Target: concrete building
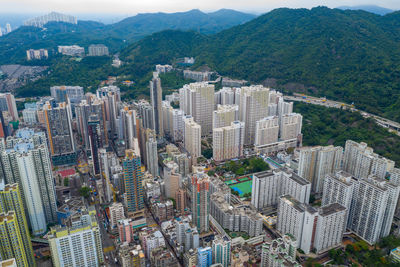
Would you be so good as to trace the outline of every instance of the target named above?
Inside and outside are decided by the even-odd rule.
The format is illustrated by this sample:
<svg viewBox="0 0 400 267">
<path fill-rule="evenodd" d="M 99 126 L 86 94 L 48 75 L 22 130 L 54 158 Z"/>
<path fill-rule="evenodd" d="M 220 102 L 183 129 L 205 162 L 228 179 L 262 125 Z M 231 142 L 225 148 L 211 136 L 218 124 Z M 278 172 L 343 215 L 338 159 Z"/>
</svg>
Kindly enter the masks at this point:
<svg viewBox="0 0 400 267">
<path fill-rule="evenodd" d="M 214 96 L 215 86 L 204 82 L 198 82 L 185 85 L 180 91 L 180 109 L 183 110 L 186 115 L 191 115 L 196 123 L 198 123 L 201 127 L 201 135 L 204 136 L 212 134 L 213 124 Z"/>
<path fill-rule="evenodd" d="M 168 102 L 164 101 L 163 102 L 163 112 L 164 134 L 170 137 L 170 139 L 174 142 L 183 141 L 184 129 L 184 122 L 183 120 L 184 116 L 184 112 L 181 110 L 172 108 L 170 104 Z"/>
<path fill-rule="evenodd" d="M 297 245 L 296 241 L 294 237 L 289 235 L 283 235 L 282 238 L 275 239 L 270 242 L 265 243 L 262 245 L 261 256 L 261 260 L 260 267 L 281 266 L 287 266 L 300 267 L 301 265 L 296 262 L 296 255 Z"/>
<path fill-rule="evenodd" d="M 81 103 L 81 101 L 85 99 L 85 97 L 83 87 L 79 86 L 52 86 L 50 89 L 51 97 L 53 97 L 54 98 L 56 102 L 68 102 L 68 98 L 72 104 L 77 104 Z"/>
<path fill-rule="evenodd" d="M 370 174 L 374 174 L 381 179 L 385 178 L 388 173 L 393 170 L 394 166 L 394 162 L 393 161 L 380 156 L 378 154 L 374 153 L 372 148 L 368 147 L 366 143 L 358 143 L 351 140 L 346 141 L 344 156 L 343 161 L 343 170 L 351 174 L 357 178 L 367 178 Z"/>
<path fill-rule="evenodd" d="M 311 184 L 306 180 L 294 173 L 287 170 L 279 170 L 275 171 L 266 171 L 253 174 L 252 187 L 252 193 L 251 204 L 257 209 L 263 209 L 263 208 L 277 205 L 279 201 L 279 197 L 286 194 L 290 194 L 295 199 L 301 203 L 308 204 L 311 190 Z"/>
<path fill-rule="evenodd" d="M 93 44 L 88 47 L 89 56 L 108 56 L 109 54 L 108 47 L 102 44 Z"/>
<path fill-rule="evenodd" d="M 14 97 L 15 96 L 10 93 L 0 93 L 0 112 L 7 111 L 14 121 L 16 121 L 19 119 L 18 115 L 18 111 L 16 106 L 16 102 Z"/>
<path fill-rule="evenodd" d="M 283 141 L 287 140 L 298 139 L 301 134 L 302 124 L 302 115 L 297 113 L 289 113 L 291 114 L 286 114 L 281 116 L 280 123 L 280 140 L 284 140 Z"/>
<path fill-rule="evenodd" d="M 18 183 L 21 190 L 25 211 L 28 215 L 31 228 L 34 235 L 38 235 L 43 234 L 46 230 L 47 224 L 56 222 L 57 218 L 57 211 L 55 191 L 53 174 L 46 143 L 46 138 L 44 132 L 35 132 L 31 129 L 22 129 L 17 132 L 15 137 L 10 137 L 6 139 L 5 149 L 1 152 L 2 172 L 7 183 Z"/>
<path fill-rule="evenodd" d="M 284 195 L 279 197 L 278 212 L 277 227 L 276 225 L 278 231 L 283 234 L 291 234 L 298 242 L 298 247 L 302 249 L 307 255 L 312 248 L 315 236 L 315 227 L 317 223 L 317 219 L 318 213 L 314 208 L 308 205 L 301 203 L 289 195 Z"/>
<path fill-rule="evenodd" d="M 198 82 L 205 82 L 210 80 L 211 76 L 211 72 L 202 72 L 198 71 L 184 70 L 183 75 L 184 75 L 184 79 L 190 79 L 194 80 Z"/>
<path fill-rule="evenodd" d="M 202 128 L 199 124 L 195 122 L 192 116 L 185 116 L 183 120 L 184 122 L 184 147 L 187 152 L 194 158 L 200 157 L 201 153 L 201 136 Z"/>
<path fill-rule="evenodd" d="M 259 86 L 242 87 L 240 93 L 239 118 L 239 120 L 245 123 L 245 145 L 253 145 L 255 141 L 256 122 L 263 118 L 268 116 L 269 93 L 269 89 L 259 85 Z"/>
<path fill-rule="evenodd" d="M 157 142 L 154 138 L 150 138 L 146 143 L 147 166 L 148 171 L 153 175 L 153 177 L 159 176 L 158 154 L 157 146 Z"/>
<path fill-rule="evenodd" d="M 326 175 L 334 173 L 340 170 L 342 160 L 343 148 L 338 146 L 339 147 L 334 147 L 331 145 L 324 147 L 319 146 L 313 147 L 303 147 L 299 149 L 300 152 L 298 170 L 298 175 L 306 179 L 312 183 L 312 188 L 313 192 L 321 193 L 323 189 L 324 180 Z"/>
<path fill-rule="evenodd" d="M 262 146 L 275 143 L 278 142 L 279 132 L 279 118 L 276 116 L 270 116 L 262 119 L 256 122 L 255 137 L 255 146 Z"/>
<path fill-rule="evenodd" d="M 88 210 L 71 218 L 66 227 L 63 227 L 59 225 L 51 229 L 48 239 L 53 263 L 54 267 L 71 266 L 75 267 L 82 266 L 88 267 L 101 265 L 104 261 L 102 244 L 100 230 L 96 218 L 96 210 L 91 208 Z"/>
<path fill-rule="evenodd" d="M 164 237 L 160 231 L 152 228 L 148 228 L 148 229 L 139 233 L 139 239 L 140 239 L 143 246 L 143 249 L 147 258 L 150 258 L 150 252 L 155 249 L 159 247 L 164 247 L 166 246 Z"/>
<path fill-rule="evenodd" d="M 14 258 L 18 266 L 28 267 L 29 266 L 27 258 L 27 252 L 24 248 L 24 244 L 22 238 L 18 225 L 17 215 L 15 211 L 11 211 L 6 213 L 0 213 L 0 246 L 1 244 L 0 254 L 2 259 L 7 259 Z"/>
<path fill-rule="evenodd" d="M 26 57 L 28 61 L 33 60 L 39 60 L 48 59 L 48 50 L 46 49 L 38 49 L 36 50 L 32 49 L 28 49 L 30 50 L 26 50 Z"/>
<path fill-rule="evenodd" d="M 239 118 L 239 106 L 237 105 L 221 105 L 217 104 L 217 110 L 214 110 L 213 115 L 213 129 L 218 128 L 229 126 L 230 126 L 232 122 L 237 121 Z"/>
<path fill-rule="evenodd" d="M 222 89 L 214 93 L 215 103 L 216 107 L 219 105 L 235 105 L 239 106 L 240 100 L 240 88 L 223 87 Z"/>
<path fill-rule="evenodd" d="M 213 128 L 213 159 L 216 161 L 222 161 L 230 159 L 242 157 L 243 153 L 245 125 L 243 122 L 235 121 L 230 123 L 232 125 L 219 128 Z"/>
<path fill-rule="evenodd" d="M 165 187 L 165 196 L 168 198 L 174 198 L 175 200 L 175 194 L 179 188 L 181 180 L 181 176 L 182 177 L 178 171 L 179 167 L 177 163 L 171 161 L 166 163 L 165 164 L 164 169 L 163 176 Z"/>
<path fill-rule="evenodd" d="M 212 248 L 213 264 L 218 263 L 222 265 L 224 267 L 229 267 L 230 265 L 231 251 L 231 240 L 228 239 L 228 237 L 224 236 L 223 237 L 219 236 L 214 239 L 212 243 Z"/>
<path fill-rule="evenodd" d="M 48 139 L 49 139 L 49 144 L 50 152 L 52 159 L 54 165 L 59 165 L 72 164 L 76 162 L 75 144 L 74 139 L 72 128 L 72 114 L 70 105 L 64 102 L 58 104 L 58 106 L 54 108 L 48 103 L 43 107 Z"/>
<path fill-rule="evenodd" d="M 209 232 L 209 224 L 210 202 L 210 197 L 209 186 L 210 180 L 208 175 L 204 173 L 194 173 L 191 178 L 192 194 L 192 208 L 193 224 L 197 226 L 199 233 Z"/>
<path fill-rule="evenodd" d="M 183 188 L 179 188 L 175 193 L 176 208 L 179 213 L 183 214 L 185 213 L 186 203 L 186 192 Z"/>
<path fill-rule="evenodd" d="M 24 210 L 24 206 L 18 184 L 11 184 L 7 185 L 1 184 L 0 199 L 0 213 L 14 212 L 16 221 L 16 225 L 18 226 L 21 239 L 22 243 L 22 247 L 28 264 L 27 266 L 35 266 L 36 264 L 35 260 L 32 246 L 31 241 L 27 218 Z M 2 253 L 0 248 L 0 253 L 3 259 L 4 254 Z"/>
<path fill-rule="evenodd" d="M 351 230 L 370 244 L 374 244 L 381 238 L 389 235 L 399 194 L 399 187 L 389 183 L 387 181 L 373 175 L 365 179 L 360 179 L 354 188 L 353 197 L 349 218 L 348 228 Z"/>
<path fill-rule="evenodd" d="M 220 191 L 212 194 L 210 198 L 210 214 L 221 226 L 223 228 L 233 232 L 245 232 L 251 237 L 261 236 L 262 232 L 263 224 L 263 220 L 261 216 L 254 210 L 246 206 L 242 205 L 237 206 L 233 206 L 226 200 L 226 196 L 224 192 Z"/>
<path fill-rule="evenodd" d="M 161 81 L 159 77 L 157 72 L 154 72 L 152 81 L 150 81 L 150 98 L 153 111 L 154 131 L 155 129 L 157 135 L 162 137 L 164 133 L 163 126 L 162 102 L 162 92 Z"/>
<path fill-rule="evenodd" d="M 117 224 L 119 220 L 125 219 L 124 209 L 123 204 L 118 202 L 114 202 L 109 208 L 110 218 L 110 228 L 112 229 L 117 227 Z"/>
<path fill-rule="evenodd" d="M 197 262 L 197 266 L 200 267 L 207 267 L 211 266 L 212 262 L 212 248 L 210 247 L 203 247 L 205 248 L 200 247 L 197 251 L 198 251 Z"/>
<path fill-rule="evenodd" d="M 317 253 L 325 252 L 326 251 L 339 246 L 342 244 L 343 234 L 346 229 L 346 213 L 347 209 L 343 206 L 337 203 L 324 206 L 318 210 L 318 215 L 317 224 L 315 232 L 315 237 L 313 246 L 315 247 Z"/>
<path fill-rule="evenodd" d="M 51 12 L 51 13 L 41 16 L 40 16 L 24 21 L 24 25 L 26 26 L 30 26 L 42 28 L 45 25 L 50 22 L 61 22 L 73 24 L 77 24 L 77 18 L 73 16 L 63 14 L 55 12 Z"/>
<path fill-rule="evenodd" d="M 144 210 L 144 195 L 142 182 L 143 176 L 141 165 L 140 155 L 138 149 L 130 149 L 126 150 L 126 155 L 124 160 L 122 164 L 123 166 L 124 180 L 126 196 L 127 211 L 135 213 Z"/>
<path fill-rule="evenodd" d="M 64 55 L 71 56 L 76 56 L 81 57 L 85 55 L 85 51 L 84 47 L 81 47 L 77 45 L 70 45 L 68 46 L 58 46 L 58 53 L 60 53 Z"/>
</svg>

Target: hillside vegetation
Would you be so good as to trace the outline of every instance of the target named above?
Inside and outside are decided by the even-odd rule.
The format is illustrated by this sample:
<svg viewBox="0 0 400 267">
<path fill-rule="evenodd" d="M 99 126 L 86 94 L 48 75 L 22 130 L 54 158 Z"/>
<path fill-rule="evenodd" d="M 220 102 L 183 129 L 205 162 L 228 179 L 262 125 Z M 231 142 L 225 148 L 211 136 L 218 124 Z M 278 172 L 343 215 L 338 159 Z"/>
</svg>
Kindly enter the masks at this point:
<svg viewBox="0 0 400 267">
<path fill-rule="evenodd" d="M 375 152 L 396 162 L 396 166 L 400 167 L 400 136 L 390 132 L 386 129 L 376 124 L 374 120 L 370 118 L 366 119 L 358 112 L 353 112 L 332 108 L 328 108 L 316 105 L 295 102 L 294 108 L 295 112 L 300 112 L 303 116 L 303 146 L 326 145 L 344 146 L 346 141 L 350 139 L 357 142 L 364 142 L 374 149 Z"/>
<path fill-rule="evenodd" d="M 277 9 L 246 23 L 210 36 L 204 36 L 190 32 L 163 32 L 154 34 L 126 48 L 122 53 L 131 64 L 150 65 L 159 60 L 161 64 L 171 62 L 174 58 L 189 55 L 196 56 L 196 66 L 206 65 L 224 75 L 248 80 L 254 83 L 263 83 L 289 91 L 294 91 L 337 99 L 350 103 L 354 102 L 358 108 L 400 121 L 400 11 L 383 16 L 361 11 L 342 10 L 319 7 L 311 9 Z"/>
</svg>

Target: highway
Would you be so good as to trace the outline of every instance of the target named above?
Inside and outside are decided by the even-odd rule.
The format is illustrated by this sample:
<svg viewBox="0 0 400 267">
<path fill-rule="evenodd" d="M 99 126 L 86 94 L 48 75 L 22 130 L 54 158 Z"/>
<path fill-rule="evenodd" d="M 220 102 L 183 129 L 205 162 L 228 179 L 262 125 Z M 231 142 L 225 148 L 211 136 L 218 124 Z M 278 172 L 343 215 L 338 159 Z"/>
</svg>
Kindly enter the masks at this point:
<svg viewBox="0 0 400 267">
<path fill-rule="evenodd" d="M 284 99 L 288 101 L 295 101 L 313 104 L 328 107 L 341 109 L 342 108 L 360 112 L 364 118 L 372 118 L 376 121 L 378 125 L 390 129 L 398 135 L 400 135 L 400 123 L 381 117 L 380 116 L 363 111 L 356 108 L 352 105 L 346 103 L 325 99 L 327 98 L 319 98 L 305 95 L 297 94 L 296 93 L 292 96 L 284 95 Z"/>
</svg>

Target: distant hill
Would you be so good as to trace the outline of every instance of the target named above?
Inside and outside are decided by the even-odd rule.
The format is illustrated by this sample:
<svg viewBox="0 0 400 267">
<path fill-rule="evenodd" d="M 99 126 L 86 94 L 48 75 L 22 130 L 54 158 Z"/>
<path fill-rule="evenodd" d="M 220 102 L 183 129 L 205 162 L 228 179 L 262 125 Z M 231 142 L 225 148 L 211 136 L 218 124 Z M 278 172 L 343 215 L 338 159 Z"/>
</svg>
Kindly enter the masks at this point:
<svg viewBox="0 0 400 267">
<path fill-rule="evenodd" d="M 196 57 L 196 67 L 205 64 L 224 75 L 248 80 L 254 83 L 272 84 L 287 91 L 302 92 L 355 103 L 356 107 L 400 121 L 400 11 L 383 16 L 362 11 L 342 10 L 319 7 L 311 9 L 276 9 L 249 22 L 234 27 L 211 36 L 206 36 L 192 33 L 164 32 L 151 35 L 125 49 L 121 55 L 133 65 L 139 64 L 142 69 L 151 68 L 153 63 L 167 63 L 180 56 L 188 55 Z M 180 40 L 185 40 L 183 47 Z"/>
<path fill-rule="evenodd" d="M 381 15 L 385 15 L 389 13 L 394 12 L 394 10 L 374 5 L 359 5 L 357 6 L 343 6 L 337 7 L 338 9 L 345 10 L 361 10 L 376 14 Z"/>
<path fill-rule="evenodd" d="M 32 48 L 39 48 L 56 49 L 56 45 L 67 45 L 76 44 L 87 47 L 90 43 L 103 43 L 108 46 L 112 52 L 116 52 L 127 44 L 140 39 L 155 32 L 169 29 L 192 30 L 207 34 L 215 33 L 233 26 L 238 25 L 253 19 L 255 15 L 248 14 L 232 10 L 224 9 L 210 13 L 205 13 L 198 10 L 191 10 L 187 12 L 169 13 L 153 13 L 139 14 L 116 23 L 107 25 L 98 22 L 90 21 L 78 21 L 77 25 L 65 23 L 50 23 L 46 24 L 44 29 L 23 26 L 7 35 L 0 37 L 0 64 L 20 63 L 24 63 L 25 54 L 25 50 Z"/>
<path fill-rule="evenodd" d="M 208 34 L 215 33 L 220 31 L 246 22 L 256 17 L 255 15 L 249 14 L 227 9 L 222 9 L 218 11 L 210 13 L 205 13 L 197 9 L 196 9 L 185 12 L 171 13 L 146 13 L 127 18 L 117 23 L 107 26 L 105 30 L 110 33 L 114 33 L 118 36 L 124 36 L 128 39 L 134 39 L 136 40 L 146 35 L 156 32 L 168 29 L 177 30 L 192 30 Z"/>
</svg>

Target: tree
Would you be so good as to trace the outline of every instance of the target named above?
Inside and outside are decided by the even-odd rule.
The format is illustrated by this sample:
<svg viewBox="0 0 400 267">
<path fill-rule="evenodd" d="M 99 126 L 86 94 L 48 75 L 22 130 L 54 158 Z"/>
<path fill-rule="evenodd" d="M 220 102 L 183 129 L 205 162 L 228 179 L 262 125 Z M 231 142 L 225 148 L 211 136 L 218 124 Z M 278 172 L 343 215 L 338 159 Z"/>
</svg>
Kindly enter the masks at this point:
<svg viewBox="0 0 400 267">
<path fill-rule="evenodd" d="M 213 150 L 208 148 L 209 149 L 204 149 L 202 153 L 202 154 L 206 159 L 210 159 L 213 155 Z"/>
<path fill-rule="evenodd" d="M 91 189 L 88 187 L 86 186 L 84 186 L 80 188 L 79 191 L 80 195 L 86 198 L 89 198 Z"/>
<path fill-rule="evenodd" d="M 69 185 L 69 179 L 67 176 L 66 179 L 65 177 L 63 181 L 64 185 L 64 186 L 68 187 Z"/>
</svg>

